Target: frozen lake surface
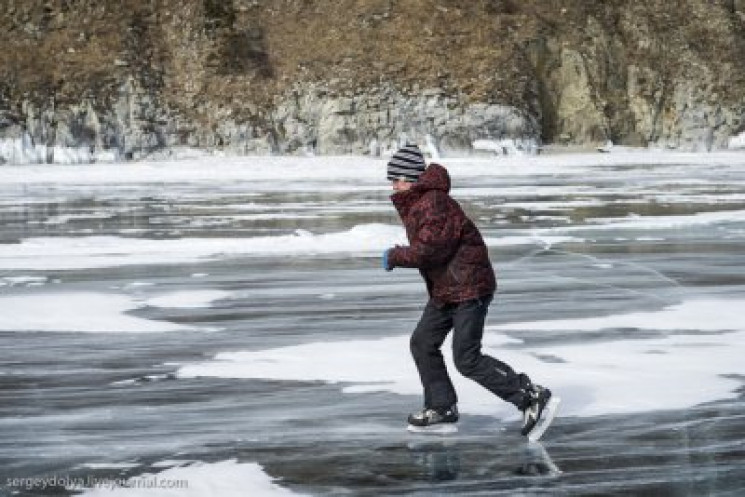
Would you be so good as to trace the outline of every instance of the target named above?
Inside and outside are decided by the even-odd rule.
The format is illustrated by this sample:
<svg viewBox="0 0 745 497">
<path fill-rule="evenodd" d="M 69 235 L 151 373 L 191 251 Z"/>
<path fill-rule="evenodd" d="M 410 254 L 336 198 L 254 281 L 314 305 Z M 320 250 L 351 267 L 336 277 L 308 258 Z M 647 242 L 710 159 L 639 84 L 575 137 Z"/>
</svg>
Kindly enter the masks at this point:
<svg viewBox="0 0 745 497">
<path fill-rule="evenodd" d="M 359 158 L 226 158 L 86 166 L 0 166 L 0 495 L 230 496 L 259 495 L 538 495 L 745 496 L 745 222 L 745 153 L 699 155 L 650 152 L 487 159 L 442 159 L 452 176 L 455 196 L 481 228 L 498 275 L 500 290 L 490 310 L 484 348 L 562 396 L 562 411 L 541 444 L 528 445 L 519 435 L 518 412 L 453 372 L 463 413 L 459 434 L 442 439 L 406 433 L 405 416 L 420 407 L 419 382 L 408 352 L 408 337 L 426 300 L 424 287 L 416 270 L 380 270 L 379 253 L 406 238 L 388 198 L 384 161 Z"/>
</svg>

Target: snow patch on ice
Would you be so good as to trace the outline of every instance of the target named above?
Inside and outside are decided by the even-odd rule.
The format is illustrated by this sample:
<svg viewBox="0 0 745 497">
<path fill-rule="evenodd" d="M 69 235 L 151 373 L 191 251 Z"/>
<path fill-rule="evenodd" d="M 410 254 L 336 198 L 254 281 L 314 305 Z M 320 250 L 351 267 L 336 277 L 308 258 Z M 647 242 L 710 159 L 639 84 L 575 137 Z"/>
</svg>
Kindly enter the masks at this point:
<svg viewBox="0 0 745 497">
<path fill-rule="evenodd" d="M 153 286 L 156 284 L 152 282 L 135 281 L 124 285 L 124 288 L 130 289 L 133 288 L 139 288 L 144 287 Z"/>
<path fill-rule="evenodd" d="M 701 300 L 691 300 L 656 311 L 640 312 L 601 317 L 578 319 L 554 320 L 513 323 L 495 326 L 494 330 L 535 330 L 568 331 L 592 331 L 613 328 L 678 331 L 682 330 L 703 331 L 738 330 L 745 329 L 745 323 L 742 319 L 742 313 L 738 311 L 739 301 Z"/>
<path fill-rule="evenodd" d="M 490 247 L 505 246 L 528 245 L 537 245 L 547 249 L 557 244 L 568 243 L 583 243 L 586 239 L 571 236 L 551 235 L 541 235 L 533 232 L 533 234 L 522 236 L 518 235 L 497 237 L 488 237 L 484 239 L 485 243 Z"/>
<path fill-rule="evenodd" d="M 190 459 L 167 459 L 165 460 L 159 461 L 152 464 L 151 463 L 151 467 L 156 468 L 170 468 L 178 466 L 182 466 L 197 463 L 197 461 Z"/>
<path fill-rule="evenodd" d="M 745 221 L 745 210 L 725 210 L 713 212 L 699 212 L 689 215 L 655 216 L 644 216 L 633 214 L 623 218 L 587 218 L 587 223 L 598 223 L 598 225 L 578 226 L 567 228 L 558 228 L 575 230 L 594 229 L 612 230 L 619 229 L 665 229 L 689 226 L 739 222 Z"/>
<path fill-rule="evenodd" d="M 91 462 L 79 465 L 80 468 L 91 469 L 95 470 L 102 469 L 121 469 L 123 470 L 135 468 L 139 466 L 139 463 L 130 463 L 122 462 L 118 463 L 108 462 L 95 463 Z"/>
<path fill-rule="evenodd" d="M 725 300 L 693 300 L 653 312 L 614 315 L 580 320 L 562 320 L 490 326 L 484 344 L 484 351 L 529 374 L 534 381 L 548 386 L 564 399 L 562 414 L 583 416 L 687 408 L 704 402 L 733 397 L 740 383 L 723 375 L 743 373 L 742 358 L 745 354 L 745 333 L 741 318 L 733 309 L 740 309 L 744 302 Z M 306 344 L 259 351 L 223 352 L 212 361 L 182 366 L 177 373 L 182 378 L 212 377 L 264 379 L 291 381 L 321 381 L 344 384 L 343 391 L 347 393 L 387 391 L 403 395 L 421 395 L 421 386 L 409 353 L 409 335 L 378 339 L 358 340 Z M 607 329 L 642 326 L 646 329 L 674 330 L 723 331 L 709 335 L 675 335 L 651 339 L 614 339 L 610 342 L 584 342 L 576 344 L 526 348 L 498 331 L 520 329 L 601 331 Z M 443 349 L 460 398 L 459 406 L 463 412 L 511 418 L 516 415 L 515 410 L 472 382 L 458 376 L 450 358 L 449 340 Z M 546 361 L 541 359 L 541 354 L 547 354 L 560 360 Z M 664 354 L 651 354 L 650 350 L 664 350 Z"/>
<path fill-rule="evenodd" d="M 351 253 L 365 255 L 376 255 L 392 245 L 407 243 L 404 230 L 400 227 L 380 224 L 367 224 L 356 226 L 346 231 L 323 234 L 314 234 L 306 230 L 299 230 L 287 235 L 246 238 L 188 238 L 163 240 L 137 239 L 108 236 L 78 237 L 42 237 L 23 240 L 20 244 L 0 244 L 0 269 L 72 269 L 106 267 L 142 264 L 176 264 L 223 259 L 234 257 L 269 256 L 303 256 Z"/>
<path fill-rule="evenodd" d="M 106 294 L 87 292 L 75 292 L 73 293 L 54 293 L 0 296 L 0 331 L 9 331 L 82 332 L 87 333 L 144 333 L 178 331 L 193 328 L 163 321 L 154 321 L 125 314 L 138 306 L 129 296 L 115 294 Z"/>
<path fill-rule="evenodd" d="M 30 270 L 73 269 L 155 264 L 180 264 L 240 257 L 317 256 L 344 254 L 367 257 L 377 255 L 384 249 L 394 245 L 407 245 L 406 235 L 402 227 L 383 224 L 361 224 L 344 231 L 328 233 L 315 233 L 300 229 L 291 234 L 245 238 L 188 238 L 159 240 L 104 236 L 78 237 L 41 237 L 25 239 L 18 244 L 0 244 L 0 269 L 13 270 Z M 633 215 L 621 218 L 587 218 L 588 224 L 529 229 L 523 234 L 486 238 L 486 243 L 492 247 L 519 245 L 538 245 L 547 247 L 562 243 L 584 243 L 586 238 L 570 236 L 569 233 L 629 229 L 652 230 L 673 229 L 682 227 L 736 223 L 745 221 L 745 210 L 732 210 L 672 216 L 645 216 Z"/>
<path fill-rule="evenodd" d="M 0 278 L 0 287 L 5 286 L 18 286 L 22 285 L 29 286 L 39 286 L 43 285 L 47 282 L 47 278 L 42 276 L 14 276 L 12 277 L 4 277 Z"/>
<path fill-rule="evenodd" d="M 248 496 L 267 497 L 300 495 L 280 486 L 256 463 L 239 463 L 235 459 L 213 463 L 198 463 L 171 468 L 154 474 L 144 474 L 130 478 L 126 481 L 126 485 L 112 487 L 104 485 L 97 488 L 87 489 L 80 495 L 84 497 L 240 497 Z"/>
<path fill-rule="evenodd" d="M 116 216 L 116 212 L 95 212 L 97 213 L 76 214 L 60 215 L 48 217 L 43 224 L 48 225 L 63 225 L 71 222 L 72 221 L 99 220 L 110 219 Z"/>
<path fill-rule="evenodd" d="M 104 236 L 80 237 L 42 237 L 26 239 L 19 244 L 0 244 L 0 269 L 51 270 L 61 270 L 155 264 L 182 264 L 240 257 L 317 256 L 340 254 L 349 254 L 366 257 L 379 255 L 383 250 L 391 246 L 408 244 L 404 230 L 399 226 L 380 224 L 362 224 L 345 231 L 317 234 L 299 228 L 293 234 L 247 238 L 188 238 L 159 240 Z M 486 243 L 491 246 L 538 245 L 546 247 L 560 243 L 583 242 L 584 239 L 565 235 L 541 234 L 539 230 L 533 230 L 530 234 L 487 238 Z"/>
<path fill-rule="evenodd" d="M 150 306 L 169 308 L 196 308 L 209 307 L 215 301 L 226 298 L 231 295 L 229 292 L 218 290 L 186 290 L 166 294 L 155 297 L 149 298 L 145 303 Z"/>
</svg>

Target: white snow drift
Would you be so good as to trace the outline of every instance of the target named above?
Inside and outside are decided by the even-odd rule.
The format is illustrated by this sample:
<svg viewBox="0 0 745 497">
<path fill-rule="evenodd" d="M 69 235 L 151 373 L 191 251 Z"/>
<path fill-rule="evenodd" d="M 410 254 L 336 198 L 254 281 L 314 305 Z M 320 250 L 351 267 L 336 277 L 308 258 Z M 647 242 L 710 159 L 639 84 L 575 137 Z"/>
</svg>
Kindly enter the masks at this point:
<svg viewBox="0 0 745 497">
<path fill-rule="evenodd" d="M 653 312 L 623 314 L 584 319 L 505 324 L 491 327 L 484 344 L 484 351 L 502 359 L 520 371 L 527 371 L 535 381 L 547 385 L 564 399 L 563 414 L 583 416 L 687 408 L 706 401 L 735 397 L 739 382 L 724 375 L 745 374 L 742 359 L 745 354 L 745 327 L 736 309 L 740 309 L 744 302 L 725 300 L 691 300 Z M 211 361 L 183 366 L 177 374 L 183 378 L 213 377 L 342 383 L 346 393 L 386 391 L 404 395 L 420 395 L 421 387 L 409 354 L 408 334 L 390 338 L 306 344 L 261 351 L 227 352 L 219 354 Z M 610 339 L 606 341 L 539 347 L 514 345 L 515 340 L 498 332 L 512 329 L 599 331 L 630 327 L 667 332 L 683 332 L 652 339 Z M 462 393 L 459 407 L 466 413 L 514 417 L 517 411 L 473 383 L 458 376 L 451 362 L 449 367 L 458 390 Z M 685 334 L 685 330 L 696 330 L 696 334 Z M 545 355 L 553 358 L 548 362 L 543 359 Z M 702 336 L 702 331 L 716 332 Z"/>
<path fill-rule="evenodd" d="M 140 475 L 130 478 L 118 480 L 114 479 L 96 481 L 98 486 L 87 488 L 80 496 L 85 497 L 241 497 L 247 496 L 258 497 L 281 497 L 302 495 L 281 487 L 256 463 L 239 463 L 235 459 L 213 463 L 198 462 L 170 468 L 158 473 Z M 69 490 L 81 490 L 73 487 Z"/>
</svg>

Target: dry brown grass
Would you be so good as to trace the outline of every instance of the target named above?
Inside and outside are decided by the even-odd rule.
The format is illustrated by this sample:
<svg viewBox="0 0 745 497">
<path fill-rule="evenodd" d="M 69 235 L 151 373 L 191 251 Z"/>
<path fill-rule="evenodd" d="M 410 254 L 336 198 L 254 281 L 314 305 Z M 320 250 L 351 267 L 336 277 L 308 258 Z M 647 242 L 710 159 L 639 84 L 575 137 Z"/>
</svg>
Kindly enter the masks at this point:
<svg viewBox="0 0 745 497">
<path fill-rule="evenodd" d="M 386 81 L 407 92 L 434 86 L 472 100 L 508 103 L 523 107 L 534 98 L 541 69 L 531 59 L 536 40 L 555 40 L 558 44 L 591 54 L 604 49 L 588 32 L 589 19 L 601 26 L 622 49 L 616 64 L 630 61 L 660 70 L 670 79 L 696 70 L 688 62 L 694 56 L 710 71 L 722 71 L 720 96 L 728 99 L 727 86 L 734 98 L 741 98 L 744 75 L 745 29 L 741 19 L 728 11 L 731 1 L 671 0 L 585 2 L 581 0 L 239 0 L 119 0 L 115 1 L 73 0 L 0 0 L 0 83 L 5 100 L 12 103 L 26 97 L 44 102 L 52 97 L 59 106 L 90 96 L 98 105 L 106 106 L 123 80 L 132 73 L 142 85 L 191 118 L 203 117 L 205 104 L 225 106 L 231 114 L 255 114 L 272 103 L 272 98 L 300 81 L 324 81 L 334 92 L 351 93 Z"/>
</svg>

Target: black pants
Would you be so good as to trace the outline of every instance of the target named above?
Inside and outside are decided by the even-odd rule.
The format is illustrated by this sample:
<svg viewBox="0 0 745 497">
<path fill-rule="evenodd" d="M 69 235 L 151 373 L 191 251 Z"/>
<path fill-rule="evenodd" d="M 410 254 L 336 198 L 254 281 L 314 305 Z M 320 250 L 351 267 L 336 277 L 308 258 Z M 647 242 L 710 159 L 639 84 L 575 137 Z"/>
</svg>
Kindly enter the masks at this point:
<svg viewBox="0 0 745 497">
<path fill-rule="evenodd" d="M 479 299 L 438 307 L 430 300 L 426 306 L 419 322 L 411 337 L 411 351 L 419 373 L 424 390 L 424 407 L 436 409 L 449 407 L 457 403 L 457 396 L 447 371 L 443 356 L 440 349 L 448 333 L 453 329 L 453 357 L 456 368 L 463 375 L 475 381 L 504 400 L 523 409 L 526 395 L 524 389 L 530 380 L 523 374 L 518 374 L 508 365 L 494 358 L 481 353 L 481 344 L 486 316 L 492 296 L 488 296 Z"/>
</svg>

